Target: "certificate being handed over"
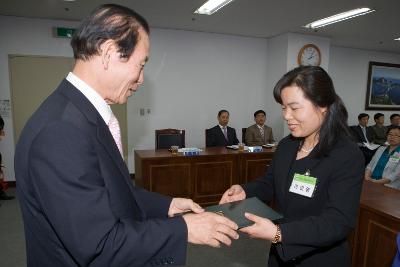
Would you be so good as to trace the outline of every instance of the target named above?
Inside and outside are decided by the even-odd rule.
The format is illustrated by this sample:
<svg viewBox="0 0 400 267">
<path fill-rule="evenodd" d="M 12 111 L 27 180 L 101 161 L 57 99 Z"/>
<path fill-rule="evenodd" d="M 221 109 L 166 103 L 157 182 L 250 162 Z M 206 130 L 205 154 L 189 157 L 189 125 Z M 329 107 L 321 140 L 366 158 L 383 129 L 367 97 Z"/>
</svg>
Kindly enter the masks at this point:
<svg viewBox="0 0 400 267">
<path fill-rule="evenodd" d="M 244 200 L 206 207 L 205 210 L 209 212 L 213 212 L 226 217 L 232 220 L 238 225 L 239 229 L 251 225 L 255 223 L 251 221 L 244 216 L 245 212 L 251 213 L 264 218 L 270 219 L 271 221 L 275 221 L 284 217 L 272 209 L 255 197 L 244 199 Z"/>
</svg>

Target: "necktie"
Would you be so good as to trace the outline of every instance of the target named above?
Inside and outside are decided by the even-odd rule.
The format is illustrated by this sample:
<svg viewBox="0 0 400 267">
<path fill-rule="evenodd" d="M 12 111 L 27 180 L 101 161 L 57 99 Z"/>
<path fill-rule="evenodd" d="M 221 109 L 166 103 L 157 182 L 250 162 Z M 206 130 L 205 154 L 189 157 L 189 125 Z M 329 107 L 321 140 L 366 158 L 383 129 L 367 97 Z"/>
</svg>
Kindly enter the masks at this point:
<svg viewBox="0 0 400 267">
<path fill-rule="evenodd" d="M 119 150 L 121 154 L 122 158 L 123 156 L 123 152 L 122 148 L 121 135 L 119 123 L 117 119 L 113 113 L 111 113 L 111 117 L 108 126 L 110 131 Z"/>
<path fill-rule="evenodd" d="M 365 127 L 361 127 L 364 137 L 367 143 L 369 143 L 369 141 L 366 134 L 366 128 Z"/>
<path fill-rule="evenodd" d="M 228 140 L 227 131 L 227 129 L 225 125 L 223 128 L 223 133 L 226 140 Z"/>
<path fill-rule="evenodd" d="M 264 140 L 264 127 L 259 127 L 261 138 L 262 136 L 262 140 Z"/>
</svg>

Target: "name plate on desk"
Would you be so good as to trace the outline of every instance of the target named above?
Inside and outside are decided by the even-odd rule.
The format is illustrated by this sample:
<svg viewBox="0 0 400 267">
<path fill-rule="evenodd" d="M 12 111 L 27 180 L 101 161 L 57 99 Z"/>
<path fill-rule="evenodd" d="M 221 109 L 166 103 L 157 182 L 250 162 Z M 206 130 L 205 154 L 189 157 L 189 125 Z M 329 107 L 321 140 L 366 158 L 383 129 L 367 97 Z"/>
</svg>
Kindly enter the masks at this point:
<svg viewBox="0 0 400 267">
<path fill-rule="evenodd" d="M 245 227 L 255 224 L 244 216 L 245 212 L 251 213 L 264 218 L 267 218 L 273 221 L 283 218 L 283 216 L 272 209 L 255 197 L 233 202 L 218 205 L 210 206 L 205 208 L 206 211 L 213 212 L 219 214 L 228 218 L 235 222 L 239 227 L 239 229 Z"/>
</svg>

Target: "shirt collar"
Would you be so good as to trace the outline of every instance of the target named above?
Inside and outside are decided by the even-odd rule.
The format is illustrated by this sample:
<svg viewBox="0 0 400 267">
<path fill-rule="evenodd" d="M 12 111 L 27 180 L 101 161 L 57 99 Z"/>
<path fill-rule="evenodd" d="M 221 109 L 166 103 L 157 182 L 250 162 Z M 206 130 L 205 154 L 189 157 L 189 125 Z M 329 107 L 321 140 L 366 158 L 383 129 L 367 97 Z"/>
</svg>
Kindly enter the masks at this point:
<svg viewBox="0 0 400 267">
<path fill-rule="evenodd" d="M 73 85 L 90 101 L 99 113 L 103 119 L 107 126 L 109 122 L 111 117 L 112 111 L 110 107 L 102 97 L 91 87 L 77 76 L 71 72 L 69 72 L 68 76 L 65 78 Z"/>
<path fill-rule="evenodd" d="M 263 129 L 264 128 L 264 124 L 263 126 L 261 126 L 257 124 L 256 124 L 259 129 Z"/>
<path fill-rule="evenodd" d="M 224 127 L 226 127 L 226 130 L 228 126 L 224 126 L 223 126 L 219 124 L 219 126 L 223 131 Z"/>
</svg>

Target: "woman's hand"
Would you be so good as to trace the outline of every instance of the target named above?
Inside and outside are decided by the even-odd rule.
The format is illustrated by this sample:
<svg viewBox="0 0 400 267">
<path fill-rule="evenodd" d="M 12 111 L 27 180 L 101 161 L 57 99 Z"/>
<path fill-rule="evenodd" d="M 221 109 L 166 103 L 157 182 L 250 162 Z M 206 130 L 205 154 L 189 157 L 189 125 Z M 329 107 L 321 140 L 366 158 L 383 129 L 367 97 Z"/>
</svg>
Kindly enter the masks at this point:
<svg viewBox="0 0 400 267">
<path fill-rule="evenodd" d="M 277 232 L 277 227 L 273 222 L 268 219 L 260 217 L 256 215 L 249 213 L 245 213 L 245 217 L 250 220 L 256 223 L 251 226 L 250 226 L 240 229 L 241 232 L 247 233 L 250 237 L 263 239 L 271 241 L 274 240 L 275 236 Z M 278 240 L 279 243 L 282 240 Z"/>
</svg>

